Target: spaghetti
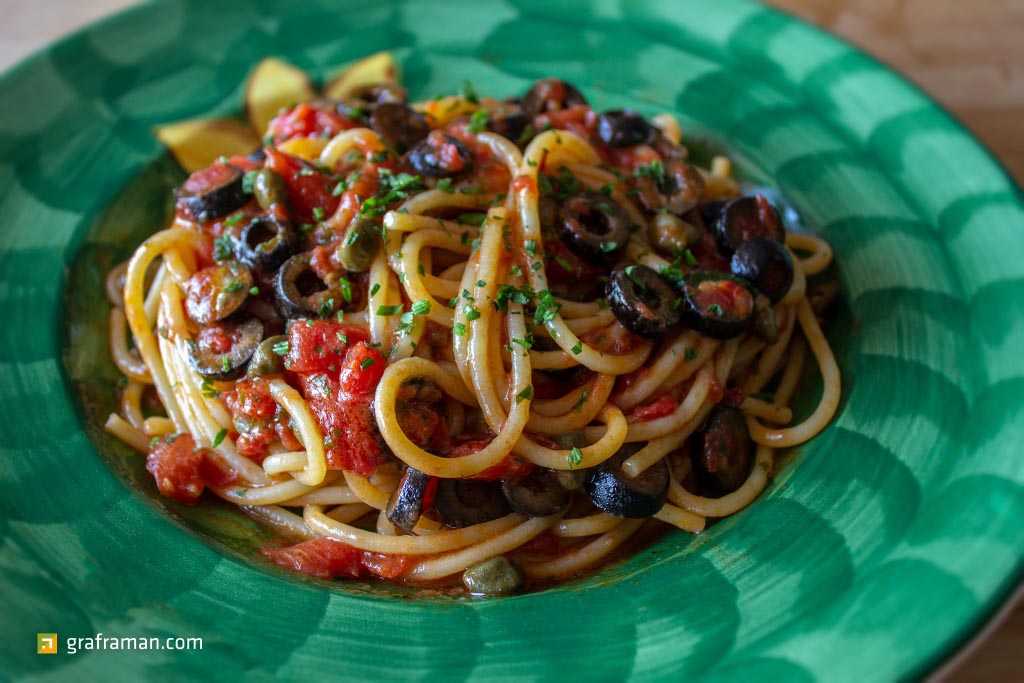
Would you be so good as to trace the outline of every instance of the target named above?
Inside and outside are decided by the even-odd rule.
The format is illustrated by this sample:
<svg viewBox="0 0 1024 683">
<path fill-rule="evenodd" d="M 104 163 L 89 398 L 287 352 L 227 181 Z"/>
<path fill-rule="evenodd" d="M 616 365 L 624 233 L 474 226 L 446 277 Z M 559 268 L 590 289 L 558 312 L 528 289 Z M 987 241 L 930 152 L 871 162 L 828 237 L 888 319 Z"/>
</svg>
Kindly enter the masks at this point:
<svg viewBox="0 0 1024 683">
<path fill-rule="evenodd" d="M 362 86 L 339 100 L 318 100 L 284 109 L 269 125 L 265 147 L 248 156 L 222 159 L 191 175 L 178 190 L 174 223 L 145 240 L 108 278 L 111 351 L 128 383 L 106 429 L 147 456 L 147 466 L 163 495 L 191 504 L 207 489 L 279 532 L 283 544 L 263 550 L 272 561 L 316 577 L 375 576 L 417 583 L 462 579 L 471 592 L 503 593 L 522 583 L 569 579 L 600 564 L 649 525 L 667 524 L 694 533 L 752 503 L 768 482 L 775 450 L 805 442 L 827 426 L 841 396 L 838 368 L 818 323 L 825 305 L 808 297 L 808 278 L 821 276 L 833 256 L 827 244 L 810 234 L 786 234 L 777 210 L 761 195 L 742 196 L 726 159 L 718 157 L 707 170 L 689 164 L 677 121 L 664 114 L 650 123 L 630 110 L 595 113 L 575 87 L 547 78 L 514 102 L 463 95 L 409 105 L 400 86 Z M 806 420 L 793 426 L 789 405 L 808 357 L 815 359 L 825 385 L 820 403 Z"/>
</svg>

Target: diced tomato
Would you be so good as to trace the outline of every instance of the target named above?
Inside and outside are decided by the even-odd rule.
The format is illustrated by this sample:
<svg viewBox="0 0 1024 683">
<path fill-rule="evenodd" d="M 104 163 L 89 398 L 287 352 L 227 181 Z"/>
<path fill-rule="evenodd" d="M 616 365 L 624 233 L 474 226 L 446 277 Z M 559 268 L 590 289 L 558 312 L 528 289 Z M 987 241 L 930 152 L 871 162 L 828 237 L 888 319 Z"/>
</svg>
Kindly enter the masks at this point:
<svg viewBox="0 0 1024 683">
<path fill-rule="evenodd" d="M 299 223 L 313 223 L 315 209 L 320 209 L 326 217 L 332 215 L 339 205 L 339 198 L 332 194 L 333 186 L 320 172 L 296 158 L 271 148 L 266 148 L 266 167 L 276 172 L 283 178 L 288 190 L 289 202 L 293 216 Z"/>
<path fill-rule="evenodd" d="M 699 241 L 691 247 L 691 251 L 697 261 L 697 268 L 703 270 L 710 270 L 726 272 L 730 272 L 730 265 L 720 253 L 717 248 L 714 238 L 710 230 L 704 230 Z"/>
<path fill-rule="evenodd" d="M 550 284 L 571 295 L 586 296 L 603 287 L 601 276 L 606 275 L 607 271 L 583 259 L 568 248 L 566 244 L 560 240 L 546 240 L 545 244 L 546 258 L 546 271 Z"/>
<path fill-rule="evenodd" d="M 237 167 L 246 172 L 259 169 L 262 165 L 262 159 L 252 159 L 247 156 L 233 156 L 228 159 L 229 164 Z"/>
<path fill-rule="evenodd" d="M 544 113 L 536 117 L 534 124 L 536 128 L 543 129 L 547 123 L 555 129 L 566 130 L 586 139 L 591 137 L 596 127 L 597 116 L 588 105 L 575 105 L 564 109 Z"/>
<path fill-rule="evenodd" d="M 508 478 L 516 479 L 526 475 L 535 468 L 533 464 L 510 452 L 500 461 L 496 464 L 471 477 L 472 479 L 487 480 L 496 480 Z M 480 451 L 490 443 L 492 439 L 472 439 L 455 445 L 445 456 L 452 458 L 466 457 Z"/>
<path fill-rule="evenodd" d="M 236 441 L 236 448 L 239 454 L 261 465 L 264 458 L 269 454 L 270 446 L 276 438 L 275 431 L 269 428 L 256 428 L 239 435 Z"/>
<path fill-rule="evenodd" d="M 232 469 L 222 469 L 218 463 L 218 459 L 212 456 L 207 451 L 207 457 L 205 457 L 200 465 L 200 473 L 205 484 L 210 486 L 223 487 L 231 486 L 236 484 L 240 481 L 239 474 Z"/>
<path fill-rule="evenodd" d="M 284 548 L 261 548 L 260 552 L 271 561 L 281 566 L 315 578 L 325 579 L 341 576 L 355 578 L 359 576 L 362 568 L 361 560 L 363 551 L 336 540 L 325 538 L 318 538 Z"/>
<path fill-rule="evenodd" d="M 274 423 L 274 428 L 277 435 L 283 446 L 291 451 L 303 450 L 303 445 L 296 436 L 294 432 L 289 425 L 282 421 L 276 420 Z"/>
<path fill-rule="evenodd" d="M 749 315 L 753 307 L 753 299 L 748 289 L 732 280 L 706 280 L 699 283 L 694 287 L 687 287 L 691 297 L 702 310 L 706 311 L 715 305 L 728 316 L 743 318 Z"/>
<path fill-rule="evenodd" d="M 711 403 L 716 404 L 722 401 L 725 393 L 723 388 L 717 377 L 712 376 L 710 383 L 710 386 L 708 394 L 708 399 Z"/>
<path fill-rule="evenodd" d="M 234 177 L 236 172 L 231 165 L 217 161 L 206 168 L 193 172 L 181 186 L 182 190 L 192 194 L 201 194 L 226 183 Z"/>
<path fill-rule="evenodd" d="M 355 126 L 353 123 L 338 114 L 318 109 L 307 103 L 301 103 L 291 109 L 280 113 L 268 124 L 268 133 L 278 142 L 297 137 L 316 137 L 326 135 L 332 135 Z"/>
<path fill-rule="evenodd" d="M 396 406 L 396 417 L 401 429 L 412 442 L 421 448 L 435 452 L 446 450 L 449 442 L 449 437 L 445 421 L 438 411 L 421 401 L 399 401 Z"/>
<path fill-rule="evenodd" d="M 374 391 L 384 372 L 386 364 L 384 357 L 377 349 L 369 347 L 363 340 L 354 344 L 347 354 L 339 375 L 339 379 L 343 392 L 354 395 L 366 394 Z"/>
<path fill-rule="evenodd" d="M 182 503 L 194 503 L 200 496 L 204 488 L 201 466 L 205 458 L 205 449 L 198 449 L 191 434 L 181 434 L 161 440 L 152 445 L 148 453 L 146 469 L 152 474 L 161 494 Z"/>
<path fill-rule="evenodd" d="M 560 541 L 551 531 L 545 531 L 540 534 L 529 541 L 520 546 L 519 550 L 529 553 L 548 556 L 552 556 L 558 553 L 560 549 Z"/>
<path fill-rule="evenodd" d="M 260 552 L 271 561 L 278 565 L 312 577 L 324 579 L 338 577 L 356 578 L 371 573 L 384 578 L 396 578 L 402 576 L 416 561 L 415 557 L 397 554 L 383 554 L 360 550 L 337 540 L 326 538 L 318 538 L 291 546 L 280 548 L 261 547 Z"/>
<path fill-rule="evenodd" d="M 365 551 L 361 559 L 362 565 L 370 572 L 382 578 L 391 579 L 402 577 L 417 561 L 417 557 L 399 554 L 387 554 Z"/>
<path fill-rule="evenodd" d="M 332 320 L 301 320 L 292 322 L 289 329 L 289 350 L 284 360 L 285 366 L 290 371 L 301 374 L 327 373 L 336 378 L 341 369 L 342 363 L 351 346 L 369 340 L 368 332 L 363 328 L 345 324 Z"/>
<path fill-rule="evenodd" d="M 370 475 L 386 458 L 376 431 L 376 427 L 371 409 L 372 393 L 350 394 L 342 390 L 339 382 L 322 373 L 300 376 L 301 389 L 324 437 L 326 459 L 330 468 L 349 470 L 364 476 Z"/>
<path fill-rule="evenodd" d="M 232 347 L 233 342 L 232 335 L 219 325 L 211 325 L 201 329 L 198 334 L 197 342 L 201 348 L 207 348 L 212 352 L 218 354 L 225 354 L 229 352 Z"/>
<path fill-rule="evenodd" d="M 312 251 L 310 263 L 311 267 L 315 273 L 321 280 L 325 280 L 335 272 L 336 268 L 331 262 L 329 252 L 321 246 L 317 246 Z"/>
<path fill-rule="evenodd" d="M 513 191 L 519 192 L 525 190 L 533 194 L 537 194 L 538 191 L 536 182 L 532 177 L 521 175 L 513 179 L 512 184 Z"/>
<path fill-rule="evenodd" d="M 636 406 L 627 412 L 627 416 L 637 420 L 643 421 L 652 420 L 667 416 L 673 413 L 679 405 L 678 400 L 674 394 L 669 391 L 660 395 L 651 401 L 643 405 Z"/>
<path fill-rule="evenodd" d="M 224 398 L 228 408 L 233 416 L 242 416 L 251 420 L 265 420 L 275 416 L 277 405 L 270 393 L 268 382 L 255 378 L 247 378 L 236 382 L 234 391 L 224 392 Z"/>
</svg>

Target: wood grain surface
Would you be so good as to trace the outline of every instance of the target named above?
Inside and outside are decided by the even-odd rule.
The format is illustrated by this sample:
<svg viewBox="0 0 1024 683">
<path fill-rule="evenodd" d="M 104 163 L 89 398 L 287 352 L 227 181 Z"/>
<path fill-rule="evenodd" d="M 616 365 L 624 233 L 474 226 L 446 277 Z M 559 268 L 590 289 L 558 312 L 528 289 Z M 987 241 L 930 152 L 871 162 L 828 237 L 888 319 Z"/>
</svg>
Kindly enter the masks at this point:
<svg viewBox="0 0 1024 683">
<path fill-rule="evenodd" d="M 909 78 L 954 114 L 986 145 L 1020 183 L 1024 183 L 1024 0 L 769 0 L 772 5 L 806 19 L 855 44 Z M 4 21 L 0 23 L 0 71 L 7 68 L 57 38 L 88 23 L 135 3 L 125 0 L 0 0 Z M 949 683 L 1004 683 L 1024 680 L 1024 603 L 1006 610 L 1003 620 L 985 633 L 983 639 L 937 677 Z"/>
</svg>

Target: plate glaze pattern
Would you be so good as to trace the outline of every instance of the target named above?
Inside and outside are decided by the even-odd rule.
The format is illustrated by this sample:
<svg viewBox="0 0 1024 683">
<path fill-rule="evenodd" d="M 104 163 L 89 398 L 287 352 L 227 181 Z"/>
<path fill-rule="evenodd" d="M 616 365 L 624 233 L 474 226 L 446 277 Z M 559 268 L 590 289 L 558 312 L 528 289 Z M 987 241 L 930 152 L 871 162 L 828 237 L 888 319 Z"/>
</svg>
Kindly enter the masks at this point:
<svg viewBox="0 0 1024 683">
<path fill-rule="evenodd" d="M 1024 545 L 1024 256 L 1024 210 L 1019 189 L 960 127 L 926 98 L 862 54 L 792 18 L 749 2 L 596 2 L 588 8 L 555 0 L 400 3 L 266 0 L 246 3 L 176 2 L 142 6 L 63 41 L 2 78 L 0 119 L 0 532 L 0 676 L 31 680 L 614 680 L 885 680 L 923 675 L 976 629 L 1020 577 Z M 454 91 L 468 78 L 485 94 L 519 93 L 535 77 L 557 75 L 579 84 L 598 109 L 635 105 L 646 113 L 673 110 L 705 147 L 728 150 L 748 180 L 776 185 L 835 248 L 845 303 L 829 333 L 843 365 L 845 388 L 842 410 L 828 430 L 808 445 L 753 507 L 696 538 L 678 533 L 597 575 L 542 593 L 490 601 L 422 597 L 350 584 L 327 585 L 290 576 L 252 557 L 252 526 L 220 508 L 185 510 L 149 498 L 141 464 L 89 422 L 111 402 L 101 285 L 103 273 L 166 214 L 168 188 L 181 178 L 150 133 L 151 126 L 180 119 L 237 112 L 244 75 L 261 56 L 278 55 L 322 78 L 342 63 L 384 48 L 395 51 L 414 97 Z M 203 636 L 203 652 L 95 652 L 42 658 L 31 649 L 34 632 L 71 636 Z"/>
</svg>

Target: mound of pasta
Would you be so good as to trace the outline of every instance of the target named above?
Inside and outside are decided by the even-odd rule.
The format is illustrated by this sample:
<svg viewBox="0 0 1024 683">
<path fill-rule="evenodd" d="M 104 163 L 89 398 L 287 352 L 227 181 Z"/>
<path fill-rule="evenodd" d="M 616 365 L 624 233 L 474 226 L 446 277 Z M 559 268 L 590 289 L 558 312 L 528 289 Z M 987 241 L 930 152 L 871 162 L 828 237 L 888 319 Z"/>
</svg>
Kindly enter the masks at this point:
<svg viewBox="0 0 1024 683">
<path fill-rule="evenodd" d="M 668 114 L 648 120 L 632 110 L 594 111 L 574 86 L 549 77 L 518 97 L 499 101 L 472 92 L 411 104 L 403 87 L 387 82 L 356 85 L 277 110 L 254 152 L 222 157 L 196 170 L 176 189 L 173 224 L 147 238 L 108 278 L 113 357 L 128 380 L 106 429 L 144 453 L 160 493 L 187 504 L 217 495 L 274 529 L 280 541 L 262 549 L 269 560 L 314 577 L 374 577 L 493 596 L 585 574 L 667 524 L 694 533 L 750 504 L 767 485 L 775 450 L 803 443 L 824 428 L 838 407 L 839 371 L 820 327 L 830 288 L 807 286 L 832 260 L 829 246 L 814 235 L 786 231 L 780 211 L 763 194 L 742 194 L 722 156 L 703 169 L 689 162 L 678 123 Z M 816 360 L 825 387 L 819 404 L 803 422 L 793 425 L 790 404 L 809 356 Z"/>
</svg>

